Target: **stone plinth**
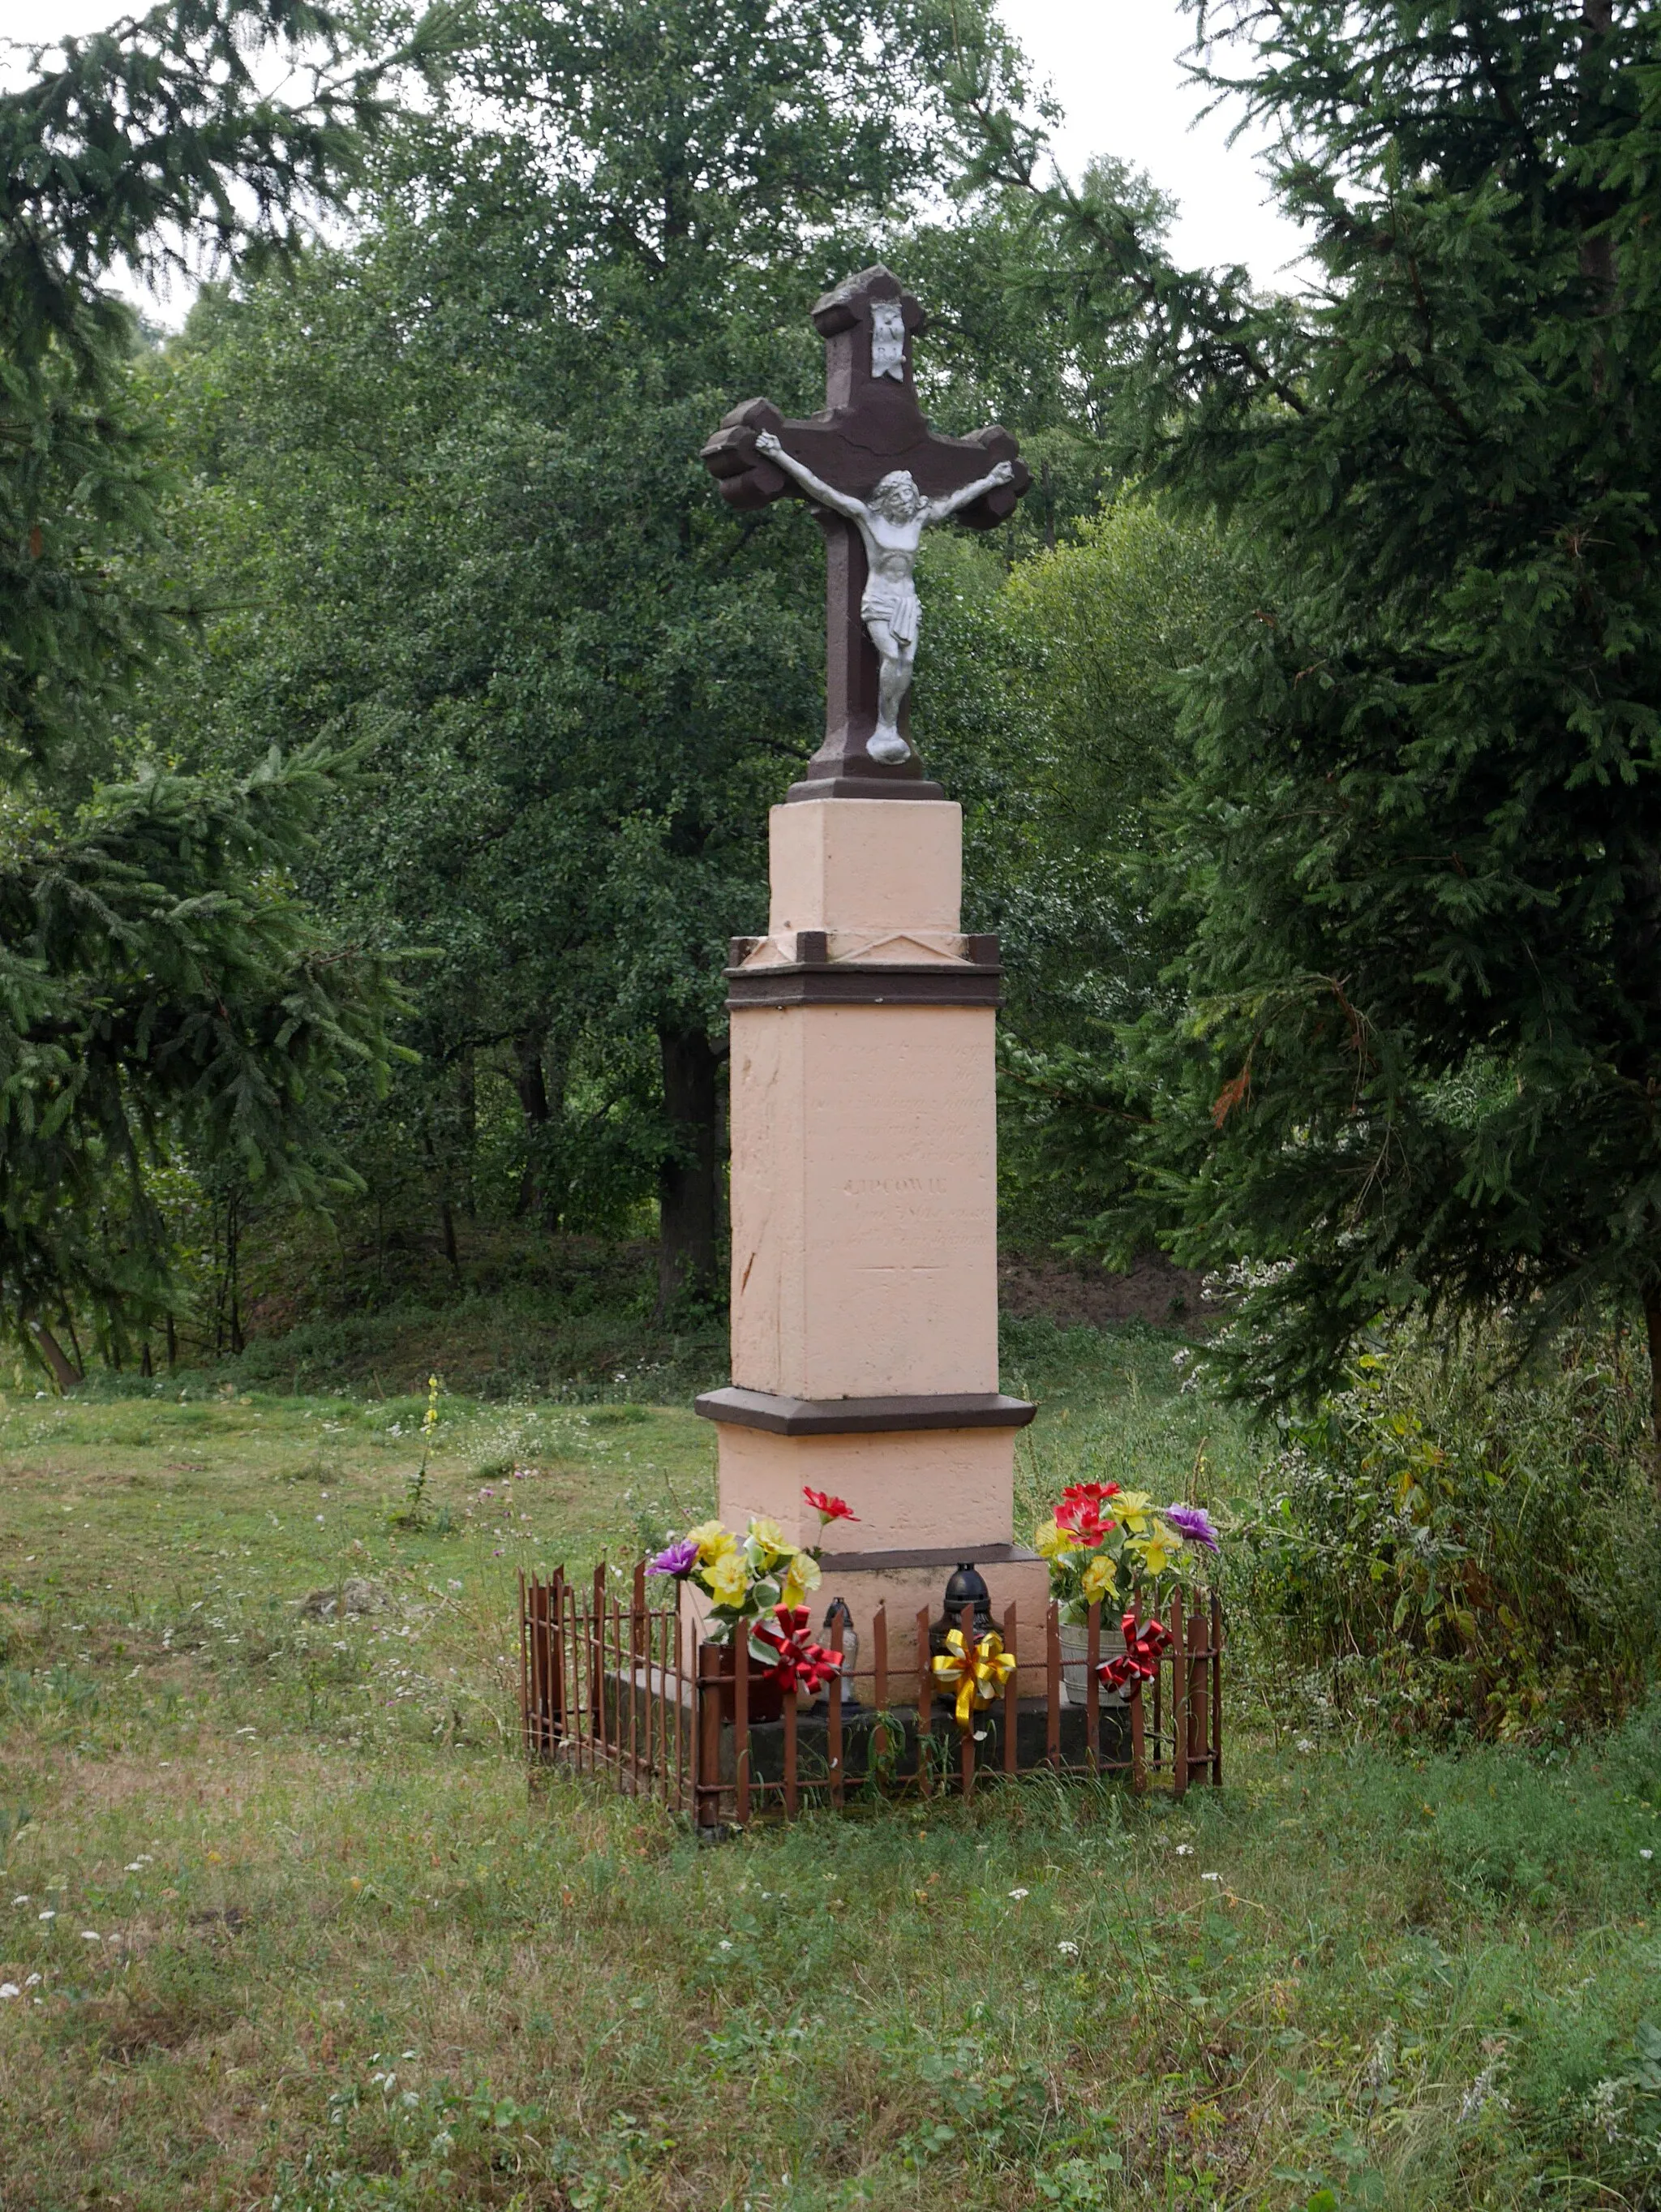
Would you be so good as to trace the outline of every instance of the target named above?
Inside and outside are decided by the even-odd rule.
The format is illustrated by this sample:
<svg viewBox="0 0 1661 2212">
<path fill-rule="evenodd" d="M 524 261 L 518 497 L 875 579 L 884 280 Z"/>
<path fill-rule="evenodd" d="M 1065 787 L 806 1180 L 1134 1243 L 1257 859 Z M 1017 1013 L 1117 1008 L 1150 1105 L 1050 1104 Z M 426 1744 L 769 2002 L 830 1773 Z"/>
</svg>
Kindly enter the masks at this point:
<svg viewBox="0 0 1661 2212">
<path fill-rule="evenodd" d="M 1000 975 L 995 940 L 961 933 L 961 809 L 947 801 L 827 799 L 775 807 L 771 829 L 772 896 L 768 936 L 736 942 L 730 976 L 733 1383 L 698 1401 L 719 1429 L 719 1516 L 737 1529 L 751 1513 L 770 1513 L 797 1543 L 818 1540 L 818 1521 L 801 1498 L 804 1484 L 844 1497 L 858 1519 L 828 1531 L 823 1603 L 842 1595 L 864 1639 L 876 1604 L 887 1602 L 897 1689 L 915 1662 L 914 1613 L 923 1603 L 937 1613 L 946 1577 L 958 1559 L 974 1559 L 986 1577 L 997 1611 L 1018 1602 L 1027 1650 L 1037 1661 L 1046 1585 L 1044 1565 L 1013 1542 L 1012 1495 L 1015 1433 L 1034 1408 L 997 1394 L 994 1024 Z"/>
</svg>

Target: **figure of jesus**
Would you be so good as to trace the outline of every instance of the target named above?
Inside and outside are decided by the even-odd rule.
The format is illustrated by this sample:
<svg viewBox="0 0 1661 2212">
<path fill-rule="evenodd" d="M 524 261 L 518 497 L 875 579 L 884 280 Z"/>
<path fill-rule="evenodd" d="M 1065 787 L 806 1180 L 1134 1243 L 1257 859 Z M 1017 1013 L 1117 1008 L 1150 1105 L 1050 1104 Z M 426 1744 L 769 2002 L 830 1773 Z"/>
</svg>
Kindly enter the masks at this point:
<svg viewBox="0 0 1661 2212">
<path fill-rule="evenodd" d="M 990 491 L 1011 481 L 1015 471 L 1010 461 L 998 461 L 987 475 L 942 498 L 925 499 L 908 471 L 892 471 L 878 481 L 867 502 L 826 483 L 788 452 L 775 434 L 765 430 L 756 434 L 756 449 L 791 476 L 815 502 L 856 525 L 866 550 L 869 574 L 859 612 L 879 659 L 879 703 L 876 724 L 865 748 L 875 760 L 891 765 L 905 762 L 911 750 L 898 727 L 898 718 L 912 680 L 921 614 L 914 582 L 914 565 L 924 528 L 949 519 Z"/>
</svg>

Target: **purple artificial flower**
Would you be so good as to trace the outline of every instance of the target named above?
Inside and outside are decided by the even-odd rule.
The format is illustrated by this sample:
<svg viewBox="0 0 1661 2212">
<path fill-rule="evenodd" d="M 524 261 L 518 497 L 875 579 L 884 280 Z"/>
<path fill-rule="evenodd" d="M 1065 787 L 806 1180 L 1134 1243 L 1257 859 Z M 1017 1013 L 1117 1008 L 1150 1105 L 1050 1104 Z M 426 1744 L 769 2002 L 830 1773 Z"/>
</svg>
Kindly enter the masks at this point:
<svg viewBox="0 0 1661 2212">
<path fill-rule="evenodd" d="M 647 1571 L 681 1578 L 689 1575 L 698 1560 L 700 1548 L 694 1538 L 684 1538 L 672 1543 L 647 1563 Z"/>
<path fill-rule="evenodd" d="M 1215 1553 L 1220 1549 L 1216 1530 L 1205 1510 L 1197 1506 L 1185 1504 L 1173 1504 L 1163 1509 L 1163 1517 L 1177 1529 L 1185 1540 Z"/>
</svg>

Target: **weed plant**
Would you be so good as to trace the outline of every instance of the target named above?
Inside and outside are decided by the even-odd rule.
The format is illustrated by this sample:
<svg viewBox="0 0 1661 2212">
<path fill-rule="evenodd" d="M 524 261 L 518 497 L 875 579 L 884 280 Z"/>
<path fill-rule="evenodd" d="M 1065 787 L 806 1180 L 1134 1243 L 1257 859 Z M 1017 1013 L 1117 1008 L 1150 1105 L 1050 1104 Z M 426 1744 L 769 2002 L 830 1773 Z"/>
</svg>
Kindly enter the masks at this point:
<svg viewBox="0 0 1661 2212">
<path fill-rule="evenodd" d="M 1546 1744 L 1617 1721 L 1646 1691 L 1661 1643 L 1661 1522 L 1650 1442 L 1647 1364 L 1618 1333 L 1572 1334 L 1524 1373 L 1505 1371 L 1477 1340 L 1452 1357 L 1417 1334 L 1361 1359 L 1349 1386 L 1289 1431 L 1237 1528 L 1229 1594 L 1259 1653 L 1258 1684 L 1288 1726 L 1314 1715 L 1387 1729 L 1405 1740 L 1494 1737 Z"/>
</svg>

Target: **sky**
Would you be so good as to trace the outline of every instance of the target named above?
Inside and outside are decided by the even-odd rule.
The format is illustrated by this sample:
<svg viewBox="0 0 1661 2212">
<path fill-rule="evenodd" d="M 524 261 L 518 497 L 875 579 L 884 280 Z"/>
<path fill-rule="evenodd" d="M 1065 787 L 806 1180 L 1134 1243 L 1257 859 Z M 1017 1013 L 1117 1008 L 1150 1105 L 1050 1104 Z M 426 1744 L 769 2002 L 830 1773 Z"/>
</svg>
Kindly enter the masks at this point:
<svg viewBox="0 0 1661 2212">
<path fill-rule="evenodd" d="M 1188 20 L 1175 0 L 1000 0 L 1005 21 L 1026 49 L 1038 80 L 1047 81 L 1065 112 L 1055 149 L 1062 167 L 1075 176 L 1092 155 L 1112 153 L 1139 167 L 1180 204 L 1172 243 L 1178 258 L 1191 266 L 1243 261 L 1262 285 L 1293 280 L 1300 236 L 1268 203 L 1258 167 L 1258 147 L 1249 141 L 1228 143 L 1234 112 L 1197 121 L 1203 98 L 1185 79 L 1177 57 L 1189 44 Z M 95 29 L 142 7 L 112 0 L 0 0 L 0 35 L 25 42 Z M 164 323 L 178 324 L 189 303 L 176 294 L 149 308 Z"/>
</svg>

